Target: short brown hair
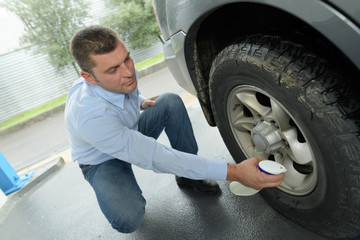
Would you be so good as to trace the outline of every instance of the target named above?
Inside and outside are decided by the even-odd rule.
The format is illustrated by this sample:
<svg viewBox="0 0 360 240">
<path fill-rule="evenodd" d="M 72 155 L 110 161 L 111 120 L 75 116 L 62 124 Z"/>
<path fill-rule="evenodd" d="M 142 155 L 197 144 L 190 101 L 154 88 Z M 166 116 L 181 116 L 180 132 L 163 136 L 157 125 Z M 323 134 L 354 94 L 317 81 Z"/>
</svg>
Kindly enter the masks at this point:
<svg viewBox="0 0 360 240">
<path fill-rule="evenodd" d="M 75 33 L 71 40 L 70 45 L 70 50 L 72 55 L 81 69 L 92 74 L 92 70 L 96 65 L 94 61 L 92 60 L 91 55 L 104 54 L 108 53 L 114 50 L 119 42 L 122 42 L 119 36 L 113 29 L 99 25 L 94 25 L 82 29 Z"/>
</svg>

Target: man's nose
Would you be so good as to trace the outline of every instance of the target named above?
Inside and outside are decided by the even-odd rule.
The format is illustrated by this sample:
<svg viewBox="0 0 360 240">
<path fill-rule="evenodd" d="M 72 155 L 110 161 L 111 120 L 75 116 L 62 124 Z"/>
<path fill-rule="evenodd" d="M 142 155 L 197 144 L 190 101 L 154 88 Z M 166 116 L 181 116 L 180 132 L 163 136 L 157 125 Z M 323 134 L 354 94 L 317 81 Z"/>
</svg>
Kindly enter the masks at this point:
<svg viewBox="0 0 360 240">
<path fill-rule="evenodd" d="M 133 72 L 131 67 L 124 63 L 124 64 L 121 65 L 122 72 L 125 78 L 126 77 L 132 77 L 133 73 Z"/>
</svg>

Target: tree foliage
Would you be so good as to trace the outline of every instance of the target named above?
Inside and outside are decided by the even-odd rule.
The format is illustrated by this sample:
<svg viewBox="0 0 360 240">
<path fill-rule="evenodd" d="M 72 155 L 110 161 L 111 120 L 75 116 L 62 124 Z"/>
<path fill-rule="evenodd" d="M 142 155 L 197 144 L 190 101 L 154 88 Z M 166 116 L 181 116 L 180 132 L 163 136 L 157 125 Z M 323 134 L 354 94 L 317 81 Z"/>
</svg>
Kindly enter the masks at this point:
<svg viewBox="0 0 360 240">
<path fill-rule="evenodd" d="M 152 45 L 157 39 L 158 35 L 160 35 L 160 31 L 155 18 L 153 11 L 152 4 L 152 0 L 108 0 L 106 5 L 110 8 L 115 10 L 101 20 L 101 23 L 112 28 L 120 34 L 120 35 L 125 41 L 130 42 L 132 48 L 148 47 Z"/>
<path fill-rule="evenodd" d="M 33 53 L 40 53 L 49 55 L 50 62 L 56 69 L 60 70 L 69 64 L 72 64 L 78 73 L 78 71 L 75 64 L 69 49 L 69 43 L 71 38 L 75 31 L 82 27 L 87 16 L 87 6 L 85 0 L 4 0 L 0 5 L 15 14 L 21 19 L 25 26 L 25 33 L 22 35 L 20 40 L 22 45 L 28 45 L 33 46 Z"/>
</svg>

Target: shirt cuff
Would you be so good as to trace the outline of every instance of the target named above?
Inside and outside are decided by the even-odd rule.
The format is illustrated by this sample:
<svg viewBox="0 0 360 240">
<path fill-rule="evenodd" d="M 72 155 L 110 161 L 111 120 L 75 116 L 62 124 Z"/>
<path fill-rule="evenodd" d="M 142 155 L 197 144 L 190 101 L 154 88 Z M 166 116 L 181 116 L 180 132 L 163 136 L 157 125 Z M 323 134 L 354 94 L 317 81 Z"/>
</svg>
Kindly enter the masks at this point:
<svg viewBox="0 0 360 240">
<path fill-rule="evenodd" d="M 218 180 L 226 180 L 227 174 L 227 163 L 225 160 L 215 159 L 208 159 L 211 161 L 208 163 L 207 170 L 207 175 L 208 173 L 207 179 Z"/>
</svg>

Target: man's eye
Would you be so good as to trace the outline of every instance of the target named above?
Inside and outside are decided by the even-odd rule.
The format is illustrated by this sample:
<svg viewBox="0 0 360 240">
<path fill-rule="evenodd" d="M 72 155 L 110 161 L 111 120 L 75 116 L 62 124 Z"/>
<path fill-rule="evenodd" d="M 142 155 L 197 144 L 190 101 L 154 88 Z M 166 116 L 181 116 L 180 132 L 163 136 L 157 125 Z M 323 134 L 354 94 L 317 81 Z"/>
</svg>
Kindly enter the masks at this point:
<svg viewBox="0 0 360 240">
<path fill-rule="evenodd" d="M 111 70 L 110 73 L 115 73 L 117 70 L 117 68 L 115 68 Z"/>
</svg>

